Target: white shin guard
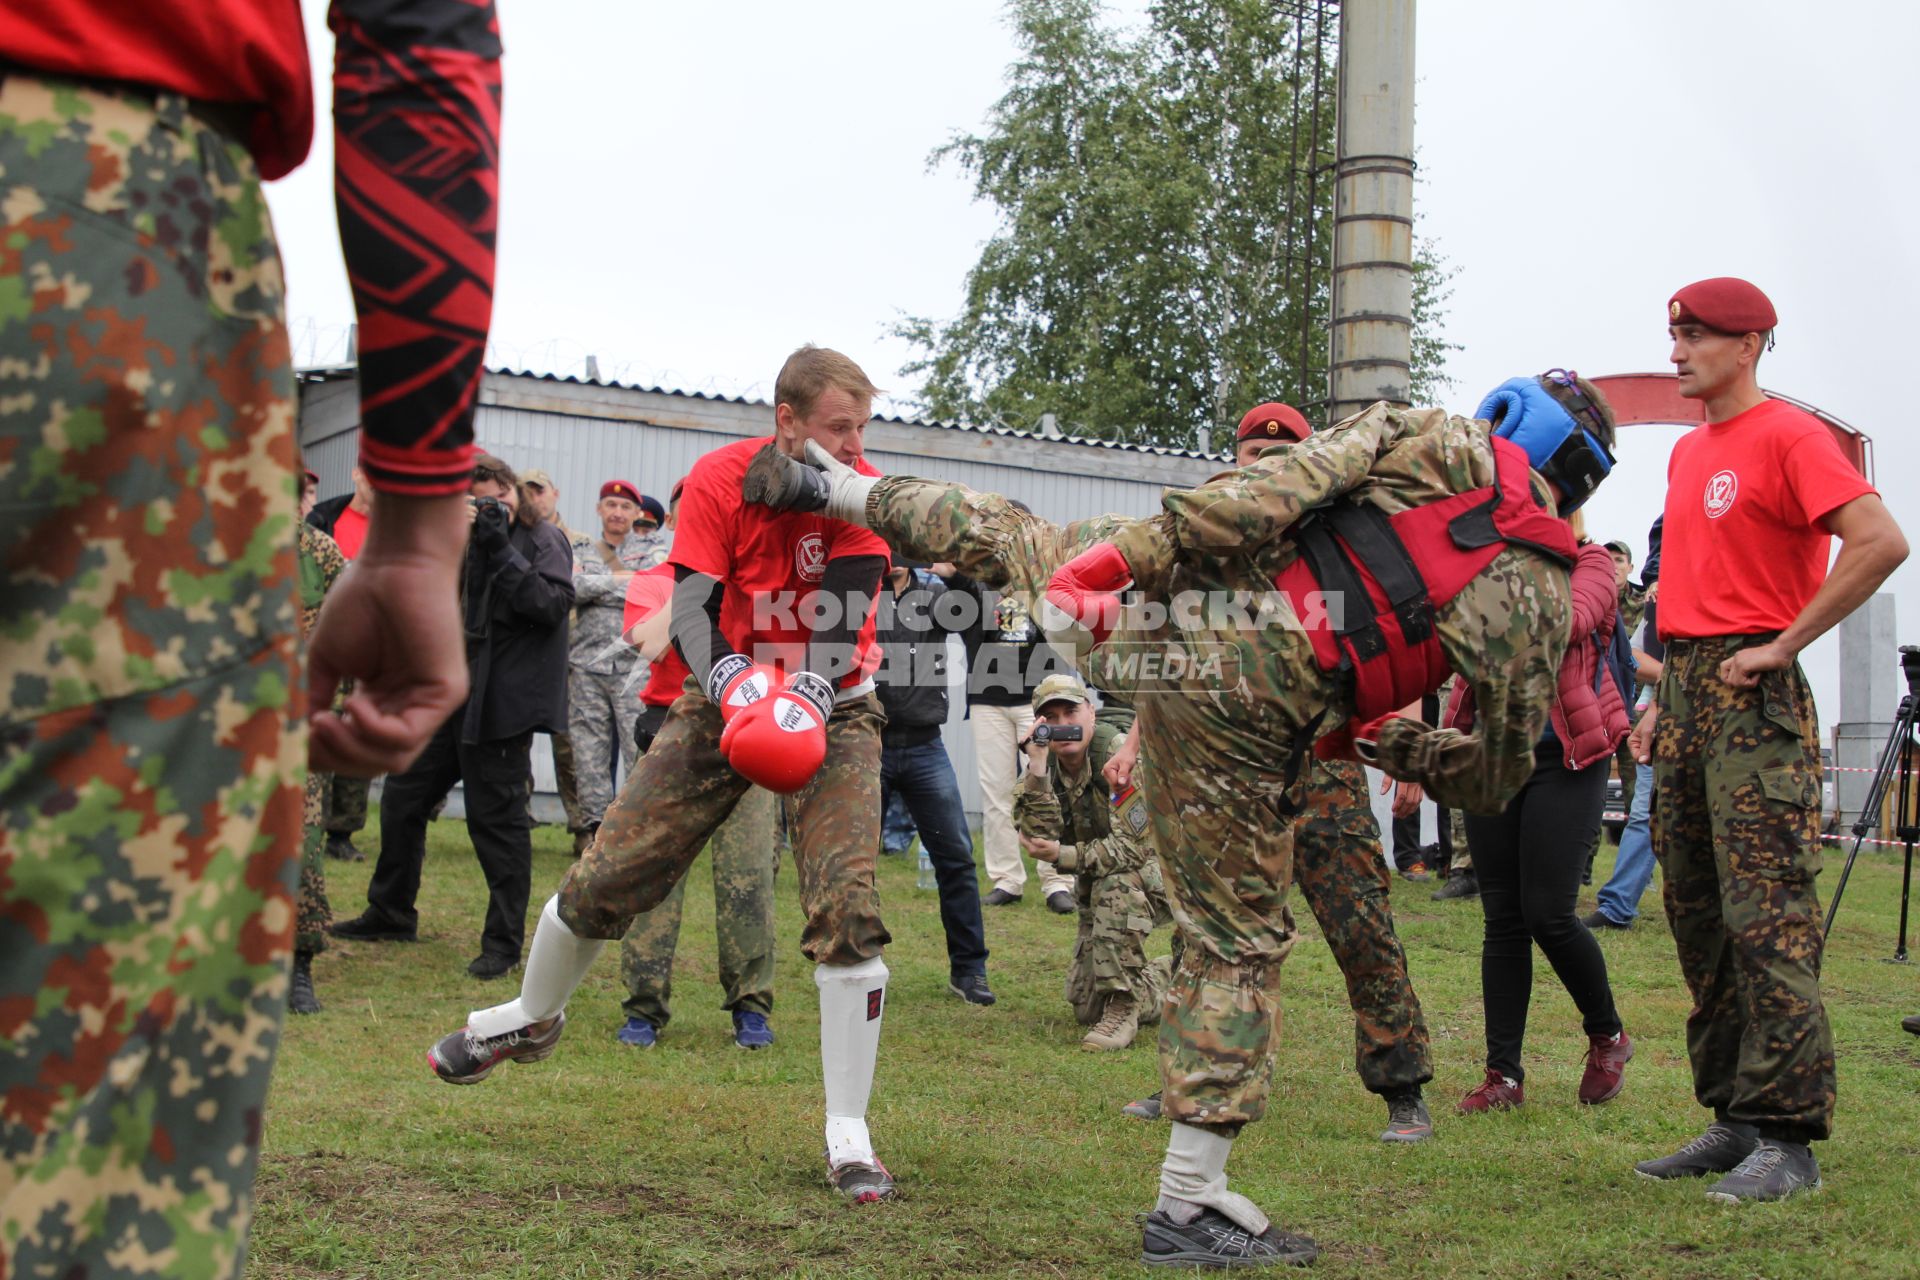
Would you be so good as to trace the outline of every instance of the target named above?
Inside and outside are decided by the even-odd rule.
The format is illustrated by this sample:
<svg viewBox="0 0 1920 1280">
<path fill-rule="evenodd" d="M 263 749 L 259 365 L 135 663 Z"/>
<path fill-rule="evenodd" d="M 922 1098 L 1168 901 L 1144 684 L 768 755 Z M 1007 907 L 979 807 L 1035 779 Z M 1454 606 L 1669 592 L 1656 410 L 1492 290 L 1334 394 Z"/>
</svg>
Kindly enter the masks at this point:
<svg viewBox="0 0 1920 1280">
<path fill-rule="evenodd" d="M 826 1139 L 830 1166 L 837 1167 L 852 1161 L 873 1162 L 874 1156 L 865 1118 L 873 1081 L 889 970 L 880 957 L 849 966 L 817 965 L 814 977 L 819 992 L 821 1056 L 826 1107 Z"/>
<path fill-rule="evenodd" d="M 605 944 L 602 939 L 584 939 L 574 935 L 559 917 L 557 895 L 547 901 L 541 913 L 525 965 L 521 991 L 517 999 L 469 1014 L 468 1028 L 483 1036 L 493 1037 L 548 1019 L 560 1012 Z"/>
<path fill-rule="evenodd" d="M 1200 1207 L 1211 1207 L 1254 1235 L 1264 1234 L 1270 1224 L 1266 1215 L 1250 1199 L 1226 1189 L 1225 1164 L 1234 1140 L 1208 1130 L 1175 1122 L 1171 1126 L 1168 1152 L 1162 1166 L 1158 1209 L 1171 1214 L 1179 1221 L 1190 1221 Z"/>
<path fill-rule="evenodd" d="M 804 446 L 805 459 L 809 464 L 825 472 L 830 482 L 829 498 L 823 513 L 863 528 L 870 527 L 866 509 L 868 496 L 880 477 L 863 475 L 835 459 L 822 447 L 809 439 Z"/>
</svg>

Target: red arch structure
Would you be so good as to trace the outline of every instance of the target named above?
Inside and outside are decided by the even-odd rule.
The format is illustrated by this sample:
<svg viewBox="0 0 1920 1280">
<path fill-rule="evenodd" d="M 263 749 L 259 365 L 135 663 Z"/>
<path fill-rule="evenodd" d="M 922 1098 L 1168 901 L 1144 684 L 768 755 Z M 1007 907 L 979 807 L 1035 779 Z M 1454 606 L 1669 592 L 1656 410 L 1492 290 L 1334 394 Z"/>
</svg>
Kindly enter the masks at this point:
<svg viewBox="0 0 1920 1280">
<path fill-rule="evenodd" d="M 1591 380 L 1609 400 L 1619 426 L 1639 424 L 1699 424 L 1704 420 L 1702 402 L 1681 397 L 1677 390 L 1677 376 L 1670 373 L 1634 373 L 1602 376 Z M 1827 426 L 1846 457 L 1870 482 L 1873 478 L 1873 455 L 1871 438 L 1834 415 L 1811 404 L 1777 392 L 1764 391 L 1771 398 L 1784 401 L 1816 417 Z"/>
</svg>

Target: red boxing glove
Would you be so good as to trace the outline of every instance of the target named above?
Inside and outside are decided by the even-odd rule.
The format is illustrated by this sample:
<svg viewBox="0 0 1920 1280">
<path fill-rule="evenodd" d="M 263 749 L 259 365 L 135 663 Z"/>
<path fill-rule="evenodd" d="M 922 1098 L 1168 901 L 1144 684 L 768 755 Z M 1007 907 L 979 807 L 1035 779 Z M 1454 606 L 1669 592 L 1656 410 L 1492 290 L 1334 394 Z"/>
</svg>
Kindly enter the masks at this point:
<svg viewBox="0 0 1920 1280">
<path fill-rule="evenodd" d="M 824 760 L 827 744 L 826 723 L 831 711 L 833 690 L 826 680 L 812 672 L 799 672 L 780 692 L 752 703 L 729 721 L 719 740 L 720 752 L 737 773 L 755 784 L 780 794 L 800 790 L 816 775 Z"/>
<path fill-rule="evenodd" d="M 707 688 L 708 697 L 720 711 L 724 722 L 729 723 L 750 706 L 768 699 L 781 685 L 780 673 L 772 666 L 754 663 L 742 654 L 728 654 L 715 663 L 708 677 Z"/>
<path fill-rule="evenodd" d="M 1055 573 L 1047 585 L 1046 600 L 1092 634 L 1095 645 L 1104 641 L 1118 623 L 1121 611 L 1118 593 L 1132 578 L 1131 569 L 1117 547 L 1110 543 L 1099 543 L 1072 559 Z"/>
<path fill-rule="evenodd" d="M 1316 757 L 1323 760 L 1348 760 L 1371 764 L 1375 759 L 1372 744 L 1376 743 L 1385 724 L 1392 719 L 1399 718 L 1396 712 L 1365 722 L 1357 722 L 1351 718 L 1338 729 L 1317 739 L 1313 748 Z M 1360 745 L 1361 741 L 1368 745 L 1363 749 Z"/>
</svg>

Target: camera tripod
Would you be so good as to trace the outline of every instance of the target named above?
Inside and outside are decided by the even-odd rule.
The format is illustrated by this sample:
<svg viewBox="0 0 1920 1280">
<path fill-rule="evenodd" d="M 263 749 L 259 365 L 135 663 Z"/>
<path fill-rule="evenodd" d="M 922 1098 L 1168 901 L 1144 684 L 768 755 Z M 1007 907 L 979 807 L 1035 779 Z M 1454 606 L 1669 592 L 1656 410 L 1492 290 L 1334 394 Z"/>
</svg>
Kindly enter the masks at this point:
<svg viewBox="0 0 1920 1280">
<path fill-rule="evenodd" d="M 1896 718 L 1860 813 L 1852 827 L 1854 838 L 1827 914 L 1823 943 L 1830 935 L 1849 876 L 1867 833 L 1876 827 L 1888 784 L 1898 785 L 1893 833 L 1905 846 L 1900 916 L 1893 962 L 1908 963 L 1907 940 L 1910 893 L 1915 842 L 1920 839 L 1920 815 L 1914 812 L 1913 793 L 1915 737 L 1920 728 L 1920 647 L 1902 646 L 1899 652 L 1909 691 L 1900 702 Z"/>
</svg>

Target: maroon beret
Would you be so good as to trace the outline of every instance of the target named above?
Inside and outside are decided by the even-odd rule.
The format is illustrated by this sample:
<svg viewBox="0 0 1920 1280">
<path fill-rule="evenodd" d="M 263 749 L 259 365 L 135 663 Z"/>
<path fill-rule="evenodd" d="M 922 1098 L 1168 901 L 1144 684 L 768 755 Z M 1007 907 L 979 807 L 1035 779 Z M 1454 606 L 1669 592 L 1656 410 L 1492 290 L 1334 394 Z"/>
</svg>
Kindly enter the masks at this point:
<svg viewBox="0 0 1920 1280">
<path fill-rule="evenodd" d="M 680 501 L 684 489 L 685 477 L 676 481 L 671 490 L 669 501 L 670 506 L 676 504 Z"/>
<path fill-rule="evenodd" d="M 636 486 L 627 481 L 615 479 L 607 482 L 600 488 L 599 498 L 620 497 L 639 505 L 641 501 L 641 496 Z"/>
<path fill-rule="evenodd" d="M 1303 441 L 1312 433 L 1308 423 L 1296 409 L 1283 403 L 1272 402 L 1260 405 L 1248 411 L 1239 424 L 1235 442 L 1251 439 Z"/>
<path fill-rule="evenodd" d="M 1725 334 L 1767 333 L 1777 325 L 1777 318 L 1773 305 L 1763 292 L 1748 281 L 1731 277 L 1717 277 L 1689 284 L 1673 295 L 1668 306 L 1669 325 L 1698 324 Z"/>
</svg>

